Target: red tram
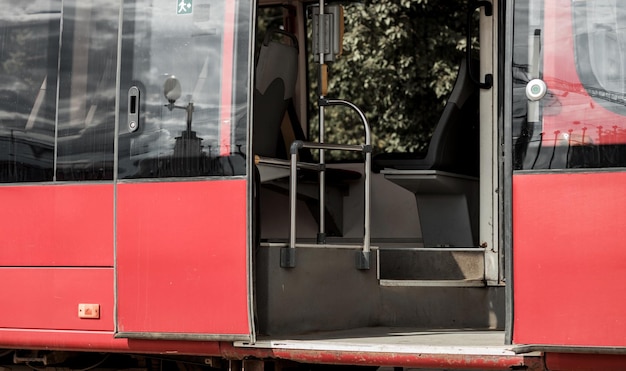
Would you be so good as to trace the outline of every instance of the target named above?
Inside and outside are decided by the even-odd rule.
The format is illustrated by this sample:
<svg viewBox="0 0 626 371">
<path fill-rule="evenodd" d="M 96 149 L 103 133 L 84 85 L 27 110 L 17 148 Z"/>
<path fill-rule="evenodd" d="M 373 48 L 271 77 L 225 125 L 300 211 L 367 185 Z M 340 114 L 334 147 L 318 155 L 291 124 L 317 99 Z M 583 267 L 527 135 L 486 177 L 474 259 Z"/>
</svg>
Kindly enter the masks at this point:
<svg viewBox="0 0 626 371">
<path fill-rule="evenodd" d="M 464 58 L 425 153 L 376 153 L 368 110 L 328 90 L 328 68 L 342 53 L 344 7 L 330 3 L 233 0 L 42 0 L 26 2 L 0 1 L 9 10 L 0 15 L 0 265 L 0 367 L 8 369 L 186 369 L 273 370 L 347 366 L 475 370 L 621 370 L 626 368 L 626 288 L 619 275 L 626 271 L 626 243 L 620 238 L 626 221 L 626 197 L 619 191 L 626 182 L 626 13 L 616 0 L 558 0 L 482 1 L 457 5 L 478 16 L 477 52 Z M 363 134 L 357 144 L 331 143 L 324 137 L 335 128 L 327 113 L 344 106 Z M 331 150 L 362 153 L 362 162 L 332 164 L 326 156 Z M 309 105 L 317 109 L 317 140 L 305 139 Z M 310 104 L 308 69 L 313 70 L 319 88 Z M 271 22 L 281 27 L 265 30 L 256 45 L 255 32 Z"/>
</svg>

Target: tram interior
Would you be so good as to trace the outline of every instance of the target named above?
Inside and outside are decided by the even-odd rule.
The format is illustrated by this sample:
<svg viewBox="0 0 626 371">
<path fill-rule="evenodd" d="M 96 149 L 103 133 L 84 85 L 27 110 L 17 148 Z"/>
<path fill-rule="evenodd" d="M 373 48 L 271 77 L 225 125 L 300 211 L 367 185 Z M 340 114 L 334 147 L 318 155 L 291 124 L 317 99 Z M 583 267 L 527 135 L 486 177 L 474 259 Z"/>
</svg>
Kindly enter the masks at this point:
<svg viewBox="0 0 626 371">
<path fill-rule="evenodd" d="M 254 251 L 256 326 L 260 336 L 281 337 L 308 336 L 327 331 L 359 331 L 364 329 L 446 330 L 480 330 L 503 334 L 505 318 L 505 292 L 503 283 L 488 283 L 485 274 L 485 246 L 479 241 L 479 89 L 467 72 L 478 67 L 478 62 L 469 67 L 465 58 L 458 64 L 456 83 L 449 93 L 425 153 L 374 153 L 370 170 L 361 162 L 326 163 L 325 206 L 320 206 L 318 172 L 298 166 L 296 205 L 290 206 L 289 147 L 294 139 L 306 140 L 305 133 L 311 134 L 307 119 L 308 70 L 319 66 L 306 61 L 306 53 L 314 49 L 306 38 L 306 26 L 285 17 L 293 32 L 281 30 L 272 36 L 260 35 L 256 72 L 253 151 L 257 154 L 260 185 L 254 219 L 257 226 L 257 246 Z M 370 226 L 371 249 L 363 265 L 364 221 L 368 177 L 371 181 Z M 305 148 L 299 155 L 300 162 L 315 162 L 319 160 Z M 307 7 L 299 4 L 295 7 L 279 4 L 277 9 L 305 12 Z M 290 237 L 295 233 L 295 247 L 290 251 Z M 328 119 L 326 130 L 333 131 L 333 121 Z M 334 97 L 331 90 L 327 97 L 348 100 L 352 97 Z M 294 206 L 295 226 L 289 224 Z M 320 219 L 326 225 L 320 235 Z M 325 208 L 323 217 L 318 211 Z"/>
</svg>

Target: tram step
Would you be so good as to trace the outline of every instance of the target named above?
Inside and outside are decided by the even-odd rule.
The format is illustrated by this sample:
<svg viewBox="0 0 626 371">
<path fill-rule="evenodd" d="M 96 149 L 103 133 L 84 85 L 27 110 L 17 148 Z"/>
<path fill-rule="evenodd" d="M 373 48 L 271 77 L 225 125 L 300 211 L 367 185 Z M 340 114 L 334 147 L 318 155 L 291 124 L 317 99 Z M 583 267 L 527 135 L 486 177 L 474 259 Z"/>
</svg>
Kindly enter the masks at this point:
<svg viewBox="0 0 626 371">
<path fill-rule="evenodd" d="M 484 275 L 484 249 L 478 248 L 384 248 L 380 247 L 379 252 L 379 278 L 382 285 L 423 286 L 476 286 L 483 285 Z M 397 281 L 405 281 L 404 283 Z"/>
<path fill-rule="evenodd" d="M 281 251 L 286 243 L 263 243 L 255 252 L 255 280 L 256 316 L 259 334 L 270 335 L 288 335 L 309 333 L 317 331 L 330 331 L 373 326 L 415 326 L 446 329 L 459 328 L 490 329 L 499 327 L 504 316 L 504 289 L 500 287 L 485 287 L 481 279 L 466 278 L 454 281 L 454 276 L 436 277 L 429 279 L 398 279 L 379 277 L 378 249 L 372 248 L 371 269 L 358 269 L 355 265 L 355 247 L 305 244 L 299 243 L 295 253 L 296 264 L 294 268 L 281 268 Z M 392 243 L 388 241 L 375 241 L 375 245 L 386 244 L 388 248 Z M 424 251 L 415 252 L 417 261 L 422 256 Z M 454 255 L 463 251 L 447 251 Z"/>
<path fill-rule="evenodd" d="M 381 286 L 388 287 L 483 287 L 486 285 L 484 280 L 398 280 L 380 279 L 379 282 Z"/>
</svg>

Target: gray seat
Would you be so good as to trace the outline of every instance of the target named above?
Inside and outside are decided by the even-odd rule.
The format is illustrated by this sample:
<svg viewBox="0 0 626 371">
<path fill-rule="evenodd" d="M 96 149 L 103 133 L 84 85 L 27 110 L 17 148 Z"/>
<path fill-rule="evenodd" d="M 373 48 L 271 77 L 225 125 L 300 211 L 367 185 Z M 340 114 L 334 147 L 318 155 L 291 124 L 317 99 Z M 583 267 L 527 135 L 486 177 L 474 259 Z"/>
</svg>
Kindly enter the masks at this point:
<svg viewBox="0 0 626 371">
<path fill-rule="evenodd" d="M 478 201 L 479 149 L 478 86 L 471 81 L 465 61 L 460 64 L 456 83 L 435 129 L 426 153 L 390 153 L 374 156 L 374 170 L 380 171 L 389 180 L 399 185 L 415 194 L 424 245 L 428 247 L 470 247 L 478 245 Z"/>
<path fill-rule="evenodd" d="M 412 170 L 437 170 L 472 176 L 478 176 L 479 166 L 478 96 L 479 89 L 470 79 L 465 58 L 460 64 L 456 82 L 433 133 L 427 151 L 414 153 L 404 152 L 385 153 L 377 154 L 373 159 L 373 171 L 379 171 L 383 169 Z M 477 66 L 478 62 L 471 65 Z"/>
</svg>

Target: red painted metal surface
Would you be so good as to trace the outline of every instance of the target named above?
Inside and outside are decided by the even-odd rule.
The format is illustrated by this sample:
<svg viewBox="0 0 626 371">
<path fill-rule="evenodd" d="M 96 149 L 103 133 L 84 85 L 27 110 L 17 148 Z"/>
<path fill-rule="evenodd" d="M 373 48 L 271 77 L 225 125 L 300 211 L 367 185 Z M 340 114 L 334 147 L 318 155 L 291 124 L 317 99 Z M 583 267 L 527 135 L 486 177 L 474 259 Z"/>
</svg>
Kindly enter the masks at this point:
<svg viewBox="0 0 626 371">
<path fill-rule="evenodd" d="M 119 352 L 153 354 L 174 354 L 197 355 L 220 356 L 220 351 L 219 343 L 215 342 L 147 340 L 114 338 L 114 332 L 86 331 L 79 332 L 73 331 L 28 331 L 0 328 L 0 344 L 3 348 L 12 349 L 38 349 L 104 352 Z"/>
<path fill-rule="evenodd" d="M 115 352 L 162 354 L 178 354 L 221 357 L 240 360 L 249 358 L 289 360 L 302 363 L 358 365 L 399 366 L 404 367 L 470 370 L 509 370 L 516 368 L 532 371 L 544 370 L 542 357 L 518 355 L 504 356 L 444 354 L 426 354 L 416 353 L 412 354 L 388 352 L 349 352 L 324 350 L 265 349 L 242 347 L 235 347 L 231 342 L 175 341 L 127 339 L 114 338 L 113 333 L 107 332 L 33 331 L 29 332 L 0 329 L 0 344 L 7 348 L 66 350 L 110 351 Z"/>
<path fill-rule="evenodd" d="M 2 295 L 3 305 L 0 305 L 0 328 L 44 329 L 65 330 L 105 330 L 112 331 L 114 326 L 113 315 L 114 308 L 113 289 L 113 268 L 21 268 L 0 268 L 0 281 L 2 285 Z M 82 319 L 78 317 L 78 303 L 95 304 L 100 304 L 100 319 Z M 4 344 L 0 343 L 0 349 Z"/>
<path fill-rule="evenodd" d="M 350 351 L 282 349 L 281 348 L 267 349 L 238 348 L 226 343 L 222 343 L 221 355 L 229 359 L 242 359 L 253 357 L 262 359 L 275 358 L 305 363 L 373 366 L 406 367 L 436 369 L 483 370 L 510 370 L 515 367 L 526 370 L 543 370 L 543 360 L 539 357 L 531 357 L 520 355 L 505 355 L 501 356 L 491 355 L 477 355 L 455 354 L 452 346 L 449 353 L 435 354 L 413 353 L 379 352 L 365 351 L 360 352 Z"/>
<path fill-rule="evenodd" d="M 246 199 L 247 185 L 245 180 L 215 180 L 217 181 L 131 183 L 118 185 L 117 245 L 118 331 L 125 332 L 245 335 L 250 334 L 246 243 L 247 239 Z"/>
<path fill-rule="evenodd" d="M 545 356 L 546 368 L 551 371 L 621 371 L 626 370 L 626 355 L 587 354 L 555 353 L 547 353 Z"/>
<path fill-rule="evenodd" d="M 626 346 L 626 316 L 626 284 L 626 249 L 624 244 L 626 219 L 626 173 L 601 172 L 596 173 L 546 174 L 518 174 L 513 176 L 514 302 L 514 343 L 595 346 Z"/>
<path fill-rule="evenodd" d="M 0 266 L 113 266 L 113 184 L 77 184 L 75 185 L 48 185 L 4 186 L 0 187 L 0 203 L 3 211 L 0 217 Z"/>
</svg>

